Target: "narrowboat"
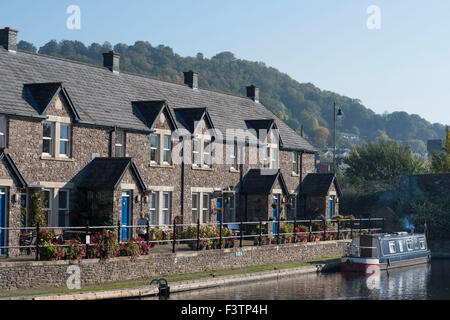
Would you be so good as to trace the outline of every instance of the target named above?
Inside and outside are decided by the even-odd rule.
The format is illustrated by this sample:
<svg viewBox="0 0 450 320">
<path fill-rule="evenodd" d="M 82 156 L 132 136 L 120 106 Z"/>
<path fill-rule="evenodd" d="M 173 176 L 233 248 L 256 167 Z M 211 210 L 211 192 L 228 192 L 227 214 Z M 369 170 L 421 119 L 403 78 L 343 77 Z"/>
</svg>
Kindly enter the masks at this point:
<svg viewBox="0 0 450 320">
<path fill-rule="evenodd" d="M 355 272 L 372 273 L 376 271 L 394 268 L 428 263 L 431 257 L 431 253 L 427 245 L 425 234 L 401 232 L 391 234 L 372 234 L 360 235 L 353 238 L 352 243 L 348 246 L 344 255 L 341 260 L 341 271 L 346 272 Z"/>
</svg>

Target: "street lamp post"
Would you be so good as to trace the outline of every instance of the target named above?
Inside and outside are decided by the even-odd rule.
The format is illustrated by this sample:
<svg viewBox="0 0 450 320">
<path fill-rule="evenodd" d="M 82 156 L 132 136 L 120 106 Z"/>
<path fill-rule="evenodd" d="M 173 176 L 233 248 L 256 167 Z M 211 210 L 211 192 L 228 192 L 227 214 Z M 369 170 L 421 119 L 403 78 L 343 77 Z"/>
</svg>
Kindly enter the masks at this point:
<svg viewBox="0 0 450 320">
<path fill-rule="evenodd" d="M 334 147 L 333 148 L 333 173 L 336 173 L 336 117 L 338 116 L 342 116 L 343 113 L 342 112 L 341 108 L 338 108 L 338 112 L 336 114 L 336 102 L 333 103 L 334 109 L 332 110 L 334 110 L 333 114 L 334 114 L 334 122 L 333 143 Z"/>
</svg>

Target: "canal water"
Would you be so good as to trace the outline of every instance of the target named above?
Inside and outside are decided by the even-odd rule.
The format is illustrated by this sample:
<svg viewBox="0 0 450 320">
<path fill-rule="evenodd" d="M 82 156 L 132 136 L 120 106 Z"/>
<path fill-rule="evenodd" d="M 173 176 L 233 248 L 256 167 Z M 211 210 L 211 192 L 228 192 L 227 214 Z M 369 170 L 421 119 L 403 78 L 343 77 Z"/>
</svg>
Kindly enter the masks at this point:
<svg viewBox="0 0 450 320">
<path fill-rule="evenodd" d="M 330 273 L 326 274 L 306 274 L 265 281 L 247 283 L 240 285 L 227 286 L 170 294 L 170 300 L 295 300 L 350 299 L 402 300 L 409 299 L 417 300 L 438 299 L 450 299 L 450 260 L 433 260 L 431 264 L 384 271 L 368 276 L 353 274 Z"/>
</svg>

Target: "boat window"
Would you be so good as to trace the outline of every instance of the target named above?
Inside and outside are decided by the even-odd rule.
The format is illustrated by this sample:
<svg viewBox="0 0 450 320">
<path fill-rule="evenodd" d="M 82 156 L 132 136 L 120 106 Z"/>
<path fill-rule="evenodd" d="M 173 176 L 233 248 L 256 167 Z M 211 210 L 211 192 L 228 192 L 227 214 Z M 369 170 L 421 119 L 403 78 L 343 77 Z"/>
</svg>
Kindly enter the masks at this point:
<svg viewBox="0 0 450 320">
<path fill-rule="evenodd" d="M 420 249 L 425 249 L 425 239 L 422 238 L 420 239 L 419 240 Z"/>
<path fill-rule="evenodd" d="M 412 251 L 413 249 L 412 241 L 413 240 L 410 239 L 406 240 L 406 243 L 408 251 Z"/>
<path fill-rule="evenodd" d="M 403 252 L 403 244 L 402 240 L 399 240 L 398 243 L 399 247 L 399 251 L 402 252 Z"/>
<path fill-rule="evenodd" d="M 394 253 L 396 252 L 396 248 L 395 241 L 390 241 L 389 244 L 389 249 L 390 253 Z"/>
</svg>

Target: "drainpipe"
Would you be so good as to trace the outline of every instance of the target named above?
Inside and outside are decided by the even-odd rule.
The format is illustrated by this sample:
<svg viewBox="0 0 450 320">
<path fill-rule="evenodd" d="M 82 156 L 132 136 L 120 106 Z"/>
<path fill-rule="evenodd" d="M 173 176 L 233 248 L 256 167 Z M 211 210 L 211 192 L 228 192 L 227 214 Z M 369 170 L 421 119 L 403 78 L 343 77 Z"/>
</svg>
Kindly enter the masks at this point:
<svg viewBox="0 0 450 320">
<path fill-rule="evenodd" d="M 184 223 L 184 188 L 185 184 L 184 180 L 185 176 L 184 155 L 184 144 L 183 147 L 181 151 L 182 162 L 181 163 L 181 187 L 180 198 L 181 196 L 180 205 L 181 223 Z M 184 137 L 180 137 L 179 142 L 180 143 L 184 143 L 183 138 Z"/>
<path fill-rule="evenodd" d="M 302 191 L 303 173 L 303 161 L 304 151 L 301 151 L 300 154 L 300 160 L 299 179 L 299 203 L 297 210 L 299 209 L 303 201 L 303 216 L 306 217 L 306 200 L 304 196 L 303 194 L 302 196 Z"/>
</svg>

